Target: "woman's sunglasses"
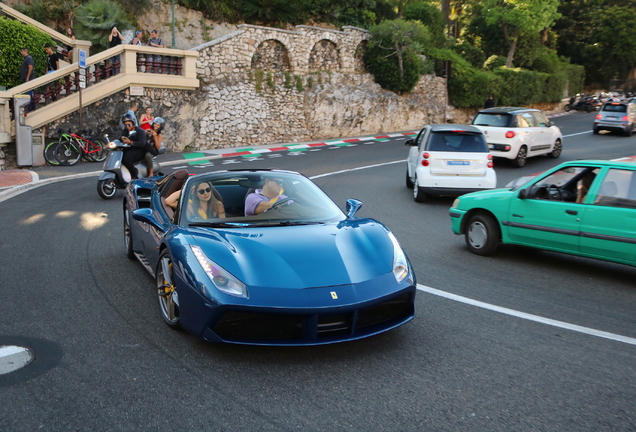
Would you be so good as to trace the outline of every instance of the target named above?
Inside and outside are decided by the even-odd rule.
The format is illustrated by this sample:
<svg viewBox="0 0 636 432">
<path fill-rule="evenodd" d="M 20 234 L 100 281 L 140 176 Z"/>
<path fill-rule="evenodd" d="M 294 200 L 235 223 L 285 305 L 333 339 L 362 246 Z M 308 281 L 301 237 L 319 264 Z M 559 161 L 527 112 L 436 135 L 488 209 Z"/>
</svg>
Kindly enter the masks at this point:
<svg viewBox="0 0 636 432">
<path fill-rule="evenodd" d="M 201 189 L 197 190 L 198 193 L 202 195 L 206 193 L 207 193 L 211 192 L 211 188 L 209 187 L 205 189 Z"/>
</svg>

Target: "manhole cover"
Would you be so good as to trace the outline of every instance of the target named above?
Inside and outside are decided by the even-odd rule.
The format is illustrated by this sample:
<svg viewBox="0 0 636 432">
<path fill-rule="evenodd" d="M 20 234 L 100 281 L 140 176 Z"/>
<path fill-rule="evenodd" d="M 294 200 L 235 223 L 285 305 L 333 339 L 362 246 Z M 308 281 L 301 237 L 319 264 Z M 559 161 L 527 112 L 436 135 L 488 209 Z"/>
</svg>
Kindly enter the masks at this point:
<svg viewBox="0 0 636 432">
<path fill-rule="evenodd" d="M 34 357 L 33 353 L 27 348 L 19 346 L 5 345 L 0 346 L 0 375 L 11 373 L 26 366 L 33 361 Z"/>
</svg>

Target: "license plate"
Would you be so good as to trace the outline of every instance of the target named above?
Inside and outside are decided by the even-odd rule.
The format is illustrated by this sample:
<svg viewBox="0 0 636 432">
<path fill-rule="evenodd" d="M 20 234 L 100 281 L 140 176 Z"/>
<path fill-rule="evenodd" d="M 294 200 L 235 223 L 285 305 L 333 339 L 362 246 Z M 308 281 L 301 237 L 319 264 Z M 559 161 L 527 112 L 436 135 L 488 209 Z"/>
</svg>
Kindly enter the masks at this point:
<svg viewBox="0 0 636 432">
<path fill-rule="evenodd" d="M 470 165 L 470 161 L 448 161 L 447 163 L 448 165 L 461 166 L 468 166 Z"/>
<path fill-rule="evenodd" d="M 615 116 L 608 116 L 605 118 L 610 119 L 617 119 L 617 117 Z"/>
<path fill-rule="evenodd" d="M 488 147 L 490 149 L 494 149 L 495 147 L 495 145 L 491 144 L 489 144 Z"/>
</svg>

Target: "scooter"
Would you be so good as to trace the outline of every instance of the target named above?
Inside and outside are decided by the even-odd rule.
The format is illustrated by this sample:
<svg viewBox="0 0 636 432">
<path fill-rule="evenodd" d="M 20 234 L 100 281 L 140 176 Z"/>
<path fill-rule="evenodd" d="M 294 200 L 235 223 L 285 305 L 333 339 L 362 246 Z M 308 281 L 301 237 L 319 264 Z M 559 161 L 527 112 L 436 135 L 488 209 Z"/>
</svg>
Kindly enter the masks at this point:
<svg viewBox="0 0 636 432">
<path fill-rule="evenodd" d="M 122 163 L 125 148 L 132 147 L 118 140 L 115 140 L 107 145 L 110 152 L 104 164 L 104 171 L 100 176 L 97 185 L 97 193 L 104 199 L 111 199 L 115 196 L 117 189 L 124 189 L 132 179 L 130 172 Z M 144 159 L 135 165 L 138 171 L 139 178 L 147 177 L 148 171 Z M 153 171 L 156 176 L 162 175 L 160 166 L 157 162 L 155 157 L 153 157 Z M 157 154 L 162 154 L 166 152 L 166 147 L 162 144 Z"/>
</svg>

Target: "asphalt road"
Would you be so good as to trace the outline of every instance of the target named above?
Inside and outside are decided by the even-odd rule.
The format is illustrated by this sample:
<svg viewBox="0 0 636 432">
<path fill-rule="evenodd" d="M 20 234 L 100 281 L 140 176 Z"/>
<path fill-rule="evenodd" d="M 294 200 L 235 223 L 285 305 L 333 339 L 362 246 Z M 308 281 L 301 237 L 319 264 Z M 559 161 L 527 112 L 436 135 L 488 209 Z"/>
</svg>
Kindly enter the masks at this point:
<svg viewBox="0 0 636 432">
<path fill-rule="evenodd" d="M 213 166 L 189 168 L 194 172 L 243 167 L 272 167 L 297 170 L 311 177 L 343 208 L 346 198 L 359 198 L 364 204 L 358 215 L 374 217 L 386 223 L 401 241 L 415 268 L 419 284 L 469 299 L 467 304 L 424 291 L 418 292 L 416 319 L 399 329 L 358 342 L 307 348 L 272 348 L 209 344 L 193 336 L 167 328 L 160 317 L 152 280 L 139 263 L 127 260 L 123 245 L 121 200 L 104 201 L 96 195 L 96 178 L 80 179 L 39 187 L 4 202 L 0 207 L 0 278 L 1 284 L 0 345 L 27 345 L 36 355 L 35 361 L 21 370 L 0 376 L 0 431 L 63 430 L 185 430 L 536 431 L 634 431 L 636 427 L 636 345 L 628 343 L 636 337 L 636 268 L 519 247 L 503 246 L 494 257 L 480 257 L 467 252 L 463 238 L 451 233 L 448 211 L 453 199 L 441 197 L 423 205 L 414 202 L 404 183 L 405 161 L 408 151 L 401 138 L 385 142 L 364 142 L 348 147 L 324 147 L 313 151 L 271 154 L 262 157 L 215 160 Z M 520 176 L 542 171 L 562 161 L 586 158 L 608 159 L 636 154 L 636 137 L 591 134 L 592 114 L 575 113 L 553 119 L 566 135 L 561 159 L 533 158 L 521 169 L 496 161 L 499 186 Z M 618 341 L 527 319 L 535 316 L 625 337 L 627 341 Z M 481 307 L 490 305 L 506 308 L 499 312 Z"/>
</svg>

